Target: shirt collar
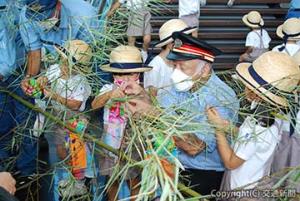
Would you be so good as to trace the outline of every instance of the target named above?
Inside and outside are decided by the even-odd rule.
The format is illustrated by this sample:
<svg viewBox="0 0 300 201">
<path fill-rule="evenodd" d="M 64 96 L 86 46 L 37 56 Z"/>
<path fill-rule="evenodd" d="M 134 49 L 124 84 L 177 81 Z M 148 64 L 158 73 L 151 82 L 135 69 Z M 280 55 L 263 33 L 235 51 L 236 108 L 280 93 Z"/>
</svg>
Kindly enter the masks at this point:
<svg viewBox="0 0 300 201">
<path fill-rule="evenodd" d="M 214 81 L 216 77 L 215 73 L 213 72 L 215 71 L 211 71 L 210 77 L 209 78 L 205 83 L 201 83 L 201 82 L 196 83 L 196 86 L 191 89 L 190 93 L 194 94 L 198 94 L 199 93 L 206 87 L 207 87 L 211 86 Z"/>
</svg>

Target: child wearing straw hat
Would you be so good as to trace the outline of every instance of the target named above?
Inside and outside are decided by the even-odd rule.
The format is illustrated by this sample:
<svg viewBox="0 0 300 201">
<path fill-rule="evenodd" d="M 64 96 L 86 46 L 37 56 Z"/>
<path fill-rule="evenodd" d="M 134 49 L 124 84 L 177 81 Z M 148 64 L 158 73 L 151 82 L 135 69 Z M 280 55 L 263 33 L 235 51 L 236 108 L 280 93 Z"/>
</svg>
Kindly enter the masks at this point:
<svg viewBox="0 0 300 201">
<path fill-rule="evenodd" d="M 112 73 L 114 81 L 113 84 L 105 84 L 100 91 L 100 94 L 92 101 L 92 108 L 97 109 L 105 106 L 104 111 L 104 131 L 102 139 L 106 144 L 116 149 L 125 149 L 127 144 L 130 139 L 129 133 L 126 127 L 127 123 L 127 119 L 124 113 L 125 101 L 127 95 L 127 83 L 132 82 L 140 83 L 139 82 L 140 73 L 150 71 L 152 67 L 143 65 L 141 53 L 136 47 L 128 46 L 123 46 L 121 45 L 112 50 L 110 57 L 110 63 L 101 67 L 103 71 Z M 101 169 L 100 174 L 109 177 L 114 173 L 114 167 L 119 163 L 119 157 L 109 152 L 106 152 L 106 156 L 100 158 L 100 165 Z M 126 179 L 129 183 L 131 192 L 134 196 L 138 188 L 133 188 L 139 182 L 137 178 L 139 174 L 138 170 L 130 169 L 127 174 Z M 118 182 L 116 182 L 107 190 L 108 194 L 108 200 L 115 200 L 116 198 L 119 186 Z M 140 157 L 137 151 L 134 153 L 130 153 L 134 159 L 138 160 Z"/>
<path fill-rule="evenodd" d="M 296 53 L 300 51 L 300 45 L 296 44 L 298 43 L 296 42 L 300 40 L 300 19 L 296 18 L 291 18 L 287 20 L 284 23 L 278 27 L 276 32 L 277 36 L 283 39 L 283 44 L 277 46 L 272 49 L 272 51 L 281 52 L 285 53 L 291 56 L 295 55 Z"/>
<path fill-rule="evenodd" d="M 86 78 L 81 74 L 83 69 L 89 68 L 90 60 L 92 55 L 91 48 L 83 41 L 77 40 L 66 41 L 65 47 L 57 46 L 54 47 L 59 54 L 60 55 L 61 63 L 51 65 L 45 73 L 45 76 L 40 76 L 37 80 L 37 86 L 42 89 L 44 95 L 47 101 L 41 100 L 36 100 L 38 105 L 53 111 L 53 114 L 57 117 L 67 122 L 71 120 L 84 122 L 85 126 L 82 130 L 82 134 L 87 123 L 87 119 L 79 113 L 85 110 L 87 100 L 91 93 L 91 88 Z M 66 147 L 67 142 L 70 148 L 72 144 L 66 141 L 67 138 L 70 139 L 70 132 L 64 129 L 59 124 L 54 124 L 45 135 L 51 150 L 54 149 L 54 155 L 52 150 L 49 154 L 50 165 L 53 166 L 60 161 L 65 159 L 69 151 L 72 159 L 72 152 Z M 66 186 L 67 182 L 64 178 L 56 177 L 53 184 L 55 188 L 59 185 L 64 184 L 62 188 L 59 189 L 61 196 L 75 196 L 87 193 L 87 189 L 84 183 L 84 177 L 90 177 L 88 170 L 88 162 L 86 157 L 90 157 L 86 148 L 79 150 L 86 154 L 79 156 L 85 160 L 78 161 L 78 167 L 71 167 L 74 169 L 82 167 L 76 176 L 74 175 L 77 180 L 73 185 Z M 38 126 L 42 131 L 44 124 L 44 116 L 39 116 L 39 122 Z M 54 190 L 54 197 L 57 197 L 57 191 Z M 70 164 L 76 161 L 71 159 Z M 76 143 L 80 141 L 77 138 Z"/>
<path fill-rule="evenodd" d="M 238 188 L 253 189 L 258 185 L 258 181 L 265 176 L 270 174 L 272 160 L 275 149 L 280 139 L 280 135 L 283 128 L 284 121 L 275 116 L 274 114 L 288 109 L 289 104 L 294 100 L 289 97 L 294 97 L 294 92 L 300 80 L 300 71 L 298 65 L 288 56 L 282 53 L 272 52 L 265 53 L 252 63 L 241 63 L 235 68 L 239 79 L 245 86 L 245 95 L 247 100 L 251 102 L 255 101 L 260 105 L 255 108 L 254 113 L 247 116 L 240 128 L 231 129 L 228 122 L 221 118 L 217 111 L 213 108 L 208 108 L 206 113 L 211 124 L 215 126 L 217 130 L 216 135 L 219 152 L 224 163 L 228 170 L 223 179 L 223 190 L 232 190 Z M 226 133 L 231 133 L 234 129 L 237 134 L 236 141 L 231 148 L 226 138 Z M 262 106 L 270 111 L 263 111 L 260 117 L 258 111 Z"/>
<path fill-rule="evenodd" d="M 280 142 L 275 151 L 274 155 L 274 159 L 272 165 L 272 173 L 276 174 L 273 179 L 275 184 L 276 183 L 283 178 L 289 171 L 300 166 L 300 160 L 299 156 L 300 152 L 300 122 L 299 101 L 299 97 L 298 98 L 298 104 L 295 105 L 299 111 L 295 110 L 293 116 L 290 115 L 286 115 L 286 119 L 290 119 L 294 121 L 292 125 L 294 128 L 294 132 L 291 132 L 291 126 L 288 121 L 285 121 L 283 127 Z M 298 200 L 299 200 L 300 188 L 300 184 L 297 178 L 298 171 L 297 171 L 289 175 L 289 176 L 281 186 L 283 188 L 287 189 L 291 188 L 296 190 Z M 293 56 L 293 59 L 298 65 L 300 68 L 300 51 Z M 298 84 L 297 92 L 299 96 L 299 84 Z"/>
<path fill-rule="evenodd" d="M 150 72 L 145 72 L 144 77 L 144 87 L 149 89 L 152 94 L 159 97 L 162 93 L 167 93 L 170 89 L 172 85 L 171 76 L 173 69 L 173 63 L 166 58 L 173 46 L 174 45 L 172 35 L 173 32 L 182 32 L 188 34 L 190 34 L 198 28 L 193 28 L 189 27 L 185 22 L 180 19 L 171 19 L 163 24 L 159 31 L 159 35 L 160 41 L 154 46 L 156 47 L 163 48 L 159 55 L 155 56 L 149 64 L 153 68 Z"/>
<path fill-rule="evenodd" d="M 248 33 L 247 36 L 245 45 L 247 49 L 246 50 L 240 57 L 239 60 L 241 62 L 251 62 L 253 61 L 265 52 L 268 51 L 269 45 L 271 41 L 271 39 L 268 33 L 264 28 L 263 30 L 264 23 L 264 19 L 263 21 L 262 17 L 259 12 L 255 11 L 252 11 L 245 15 L 244 15 L 242 19 L 243 23 L 251 29 L 251 32 Z"/>
</svg>

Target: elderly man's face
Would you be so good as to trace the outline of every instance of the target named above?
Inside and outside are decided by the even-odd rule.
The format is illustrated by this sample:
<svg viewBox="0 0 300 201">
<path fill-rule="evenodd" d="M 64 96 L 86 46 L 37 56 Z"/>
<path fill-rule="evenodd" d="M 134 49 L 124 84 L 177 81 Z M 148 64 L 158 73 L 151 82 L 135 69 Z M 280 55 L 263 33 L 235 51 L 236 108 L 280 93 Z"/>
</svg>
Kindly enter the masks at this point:
<svg viewBox="0 0 300 201">
<path fill-rule="evenodd" d="M 174 61 L 174 69 L 177 69 L 181 71 L 187 75 L 190 76 L 194 76 L 197 72 L 198 70 L 199 60 L 195 59 L 194 60 L 180 61 Z"/>
</svg>

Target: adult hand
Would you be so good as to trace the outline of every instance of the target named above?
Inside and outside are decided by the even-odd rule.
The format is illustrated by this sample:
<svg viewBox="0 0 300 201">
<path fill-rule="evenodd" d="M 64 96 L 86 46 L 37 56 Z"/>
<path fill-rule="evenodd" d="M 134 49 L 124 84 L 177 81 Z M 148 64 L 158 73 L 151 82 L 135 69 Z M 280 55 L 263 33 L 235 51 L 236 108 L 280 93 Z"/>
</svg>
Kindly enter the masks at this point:
<svg viewBox="0 0 300 201">
<path fill-rule="evenodd" d="M 228 127 L 229 123 L 229 122 L 221 117 L 219 113 L 216 109 L 217 108 L 211 107 L 207 107 L 206 110 L 206 114 L 209 122 L 215 126 L 213 127 L 217 127 L 215 128 L 219 130 L 224 130 Z"/>
<path fill-rule="evenodd" d="M 188 155 L 193 156 L 197 155 L 198 154 L 203 150 L 204 150 L 206 146 L 205 142 L 199 139 L 196 135 L 192 134 L 185 134 L 180 137 L 175 136 L 173 137 L 176 147 L 180 148 L 180 149 L 185 151 Z"/>
<path fill-rule="evenodd" d="M 16 186 L 15 188 L 16 182 L 15 180 L 10 173 L 6 172 L 0 172 L 0 186 L 10 193 L 10 194 L 14 195 L 16 191 Z"/>
</svg>

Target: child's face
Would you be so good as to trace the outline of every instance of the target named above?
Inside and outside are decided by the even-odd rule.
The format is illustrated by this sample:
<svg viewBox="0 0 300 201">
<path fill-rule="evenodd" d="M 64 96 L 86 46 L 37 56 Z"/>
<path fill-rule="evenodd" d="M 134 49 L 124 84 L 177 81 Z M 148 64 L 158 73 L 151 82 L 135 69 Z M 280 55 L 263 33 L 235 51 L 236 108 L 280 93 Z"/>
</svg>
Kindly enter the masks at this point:
<svg viewBox="0 0 300 201">
<path fill-rule="evenodd" d="M 259 102 L 260 100 L 261 102 L 261 98 L 250 89 L 247 87 L 245 87 L 245 91 L 244 89 L 246 99 L 250 102 L 255 101 Z"/>
<path fill-rule="evenodd" d="M 135 81 L 139 80 L 139 75 L 141 74 L 137 73 L 115 73 L 117 74 L 113 74 L 114 81 L 117 82 L 122 82 Z"/>
</svg>

